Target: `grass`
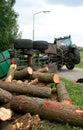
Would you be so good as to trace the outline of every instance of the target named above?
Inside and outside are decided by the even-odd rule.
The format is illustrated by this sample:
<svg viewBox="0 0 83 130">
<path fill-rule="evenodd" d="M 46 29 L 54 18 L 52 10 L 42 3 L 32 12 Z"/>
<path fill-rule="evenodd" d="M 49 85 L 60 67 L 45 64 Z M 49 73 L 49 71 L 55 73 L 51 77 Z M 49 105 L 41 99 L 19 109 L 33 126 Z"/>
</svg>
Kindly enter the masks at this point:
<svg viewBox="0 0 83 130">
<path fill-rule="evenodd" d="M 72 100 L 74 105 L 78 106 L 83 107 L 83 85 L 78 83 L 74 83 L 71 81 L 67 80 L 63 78 L 61 78 L 61 81 L 65 83 L 65 86 Z M 37 125 L 34 126 L 32 130 L 83 130 L 83 128 L 79 127 L 72 126 L 67 123 L 66 124 L 56 123 L 58 122 L 53 122 L 46 120 L 41 120 L 41 122 Z"/>
<path fill-rule="evenodd" d="M 80 63 L 76 65 L 76 67 L 81 68 L 83 68 L 83 51 L 80 51 L 80 55 L 81 59 Z"/>
<path fill-rule="evenodd" d="M 77 106 L 83 107 L 83 84 L 77 83 L 73 83 L 73 82 L 63 78 L 60 79 L 65 83 L 65 86 L 72 100 L 74 105 L 79 105 Z"/>
</svg>

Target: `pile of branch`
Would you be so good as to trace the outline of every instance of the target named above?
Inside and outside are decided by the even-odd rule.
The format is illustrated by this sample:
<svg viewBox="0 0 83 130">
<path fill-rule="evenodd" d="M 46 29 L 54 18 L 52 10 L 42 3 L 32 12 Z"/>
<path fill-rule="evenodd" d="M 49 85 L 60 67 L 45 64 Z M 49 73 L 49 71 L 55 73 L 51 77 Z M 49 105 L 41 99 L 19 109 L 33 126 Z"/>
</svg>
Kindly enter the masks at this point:
<svg viewBox="0 0 83 130">
<path fill-rule="evenodd" d="M 20 117 L 9 124 L 4 128 L 2 129 L 5 130 L 30 130 L 33 126 L 34 128 L 34 125 L 39 123 L 40 121 L 40 119 L 38 115 L 31 116 L 31 114 L 30 113 L 26 113 L 26 114 Z"/>
</svg>

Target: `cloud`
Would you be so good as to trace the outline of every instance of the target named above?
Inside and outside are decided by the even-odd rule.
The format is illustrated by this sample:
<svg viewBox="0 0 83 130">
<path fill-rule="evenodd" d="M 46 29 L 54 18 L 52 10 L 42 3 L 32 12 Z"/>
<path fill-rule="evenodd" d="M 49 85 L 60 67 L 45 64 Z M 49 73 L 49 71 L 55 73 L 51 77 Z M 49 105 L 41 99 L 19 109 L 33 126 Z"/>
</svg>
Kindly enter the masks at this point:
<svg viewBox="0 0 83 130">
<path fill-rule="evenodd" d="M 83 7 L 81 6 L 76 6 L 76 3 L 73 3 L 78 0 L 73 0 L 72 1 L 72 3 L 71 2 L 71 0 L 68 2 L 68 3 L 63 0 L 53 0 L 35 0 L 37 1 L 31 0 L 17 0 L 16 3 L 15 8 L 16 12 L 18 12 L 19 13 L 18 22 L 20 28 L 19 28 L 22 32 L 22 38 L 28 38 L 32 39 L 33 35 L 33 14 L 38 12 L 41 11 L 45 10 L 49 10 L 52 12 L 48 13 L 42 13 L 35 15 L 35 40 L 45 40 L 51 42 L 53 42 L 55 37 L 62 37 L 71 34 L 72 38 L 72 39 L 74 42 L 75 43 L 80 43 L 81 46 L 83 46 L 82 44 L 83 42 L 83 36 L 82 38 L 83 32 L 82 28 L 83 22 Z M 80 5 L 81 0 L 79 0 L 79 4 L 77 5 Z M 71 4 L 71 7 L 69 3 L 71 3 L 72 5 Z"/>
<path fill-rule="evenodd" d="M 44 0 L 47 2 L 45 3 L 58 5 L 73 6 L 74 8 L 74 6 L 78 7 L 76 6 L 83 6 L 83 0 Z"/>
</svg>

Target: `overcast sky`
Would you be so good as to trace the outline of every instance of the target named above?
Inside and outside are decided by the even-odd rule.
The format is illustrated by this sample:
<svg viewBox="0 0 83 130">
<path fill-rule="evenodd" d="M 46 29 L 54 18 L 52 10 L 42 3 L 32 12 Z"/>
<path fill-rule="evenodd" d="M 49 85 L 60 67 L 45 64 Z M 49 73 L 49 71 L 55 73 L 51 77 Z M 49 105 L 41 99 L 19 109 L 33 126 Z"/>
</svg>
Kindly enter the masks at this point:
<svg viewBox="0 0 83 130">
<path fill-rule="evenodd" d="M 78 46 L 83 46 L 83 0 L 16 0 L 15 9 L 15 11 L 19 14 L 18 21 L 19 27 L 19 31 L 22 31 L 22 38 L 31 39 L 33 39 L 33 15 L 36 13 L 38 13 L 38 14 L 35 15 L 34 28 L 34 40 L 45 40 L 49 42 L 53 42 L 54 40 L 54 38 L 66 36 L 70 34 L 72 38 L 73 44 L 75 44 Z M 40 13 L 37 12 L 44 11 L 49 11 L 48 10 L 52 12 L 48 13 Z"/>
</svg>

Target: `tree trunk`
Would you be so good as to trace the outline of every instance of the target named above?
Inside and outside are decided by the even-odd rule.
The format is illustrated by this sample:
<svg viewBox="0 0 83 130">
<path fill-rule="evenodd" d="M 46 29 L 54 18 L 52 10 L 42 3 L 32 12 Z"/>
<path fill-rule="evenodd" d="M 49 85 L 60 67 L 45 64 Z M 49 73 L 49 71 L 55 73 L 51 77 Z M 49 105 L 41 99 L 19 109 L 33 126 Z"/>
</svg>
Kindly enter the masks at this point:
<svg viewBox="0 0 83 130">
<path fill-rule="evenodd" d="M 41 68 L 36 71 L 43 73 L 46 72 L 48 72 L 49 68 L 48 70 L 48 67 L 43 67 L 45 68 Z"/>
<path fill-rule="evenodd" d="M 64 103 L 71 104 L 72 104 L 72 100 L 71 100 L 67 91 L 64 84 L 62 83 L 60 83 L 56 85 L 57 93 L 58 93 L 58 97 L 59 101 Z"/>
<path fill-rule="evenodd" d="M 40 121 L 40 119 L 38 115 L 31 116 L 30 113 L 28 113 L 20 117 L 11 123 L 2 130 L 30 130 L 33 126 L 34 124 L 38 124 Z"/>
<path fill-rule="evenodd" d="M 5 109 L 4 107 L 1 107 L 0 110 L 0 120 L 5 121 L 11 119 L 12 113 L 13 112 L 9 109 Z"/>
<path fill-rule="evenodd" d="M 12 109 L 16 111 L 23 112 L 23 113 L 30 112 L 30 113 L 36 115 L 34 114 L 38 114 L 40 117 L 51 120 L 55 120 L 71 124 L 72 125 L 82 126 L 83 128 L 83 108 L 78 107 L 66 104 L 65 104 L 58 102 L 47 100 L 48 99 L 33 98 L 21 95 L 19 96 L 17 96 L 12 99 L 10 103 L 10 105 L 11 109 Z"/>
<path fill-rule="evenodd" d="M 50 82 L 59 83 L 59 75 L 58 74 L 50 73 L 42 73 L 34 71 L 32 75 L 30 75 L 30 78 L 33 79 L 37 78 L 39 81 L 50 83 Z"/>
<path fill-rule="evenodd" d="M 28 67 L 19 71 L 16 71 L 14 75 L 14 79 L 18 79 L 16 80 L 21 79 L 22 79 L 32 74 L 33 72 L 32 68 L 30 67 Z"/>
<path fill-rule="evenodd" d="M 0 102 L 6 103 L 10 101 L 12 98 L 13 97 L 11 93 L 7 91 L 0 88 Z M 5 82 L 5 84 L 6 84 L 6 83 Z"/>
<path fill-rule="evenodd" d="M 42 86 L 38 87 L 38 85 L 28 85 L 24 84 L 10 83 L 6 82 L 6 83 L 2 81 L 0 81 L 0 88 L 4 89 L 11 92 L 15 92 L 23 94 L 30 94 L 34 96 L 43 97 L 50 97 L 51 95 L 51 88 L 47 87 L 40 87 Z"/>
<path fill-rule="evenodd" d="M 7 75 L 5 81 L 6 82 L 11 82 L 14 76 L 14 73 L 17 68 L 17 65 L 15 64 L 11 64 Z"/>
</svg>

